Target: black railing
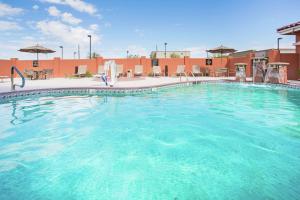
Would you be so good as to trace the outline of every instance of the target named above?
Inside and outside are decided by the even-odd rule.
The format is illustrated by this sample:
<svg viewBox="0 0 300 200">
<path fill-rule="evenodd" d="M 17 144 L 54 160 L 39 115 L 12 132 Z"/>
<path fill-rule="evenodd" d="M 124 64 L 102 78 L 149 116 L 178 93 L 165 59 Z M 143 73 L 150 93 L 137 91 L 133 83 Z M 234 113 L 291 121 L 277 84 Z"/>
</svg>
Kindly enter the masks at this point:
<svg viewBox="0 0 300 200">
<path fill-rule="evenodd" d="M 11 68 L 11 90 L 14 91 L 16 86 L 23 88 L 25 85 L 25 79 L 23 75 L 18 69 L 17 67 L 13 66 Z M 14 74 L 15 70 L 19 76 L 20 76 L 22 80 L 22 84 L 21 85 L 15 84 L 14 83 Z"/>
</svg>

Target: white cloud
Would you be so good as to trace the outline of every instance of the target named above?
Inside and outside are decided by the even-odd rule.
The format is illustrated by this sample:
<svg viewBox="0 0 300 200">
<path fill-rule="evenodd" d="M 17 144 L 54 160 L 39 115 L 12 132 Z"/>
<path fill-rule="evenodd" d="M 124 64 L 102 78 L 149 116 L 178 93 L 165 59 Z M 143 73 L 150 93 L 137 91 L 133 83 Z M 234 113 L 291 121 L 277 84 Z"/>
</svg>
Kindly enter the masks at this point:
<svg viewBox="0 0 300 200">
<path fill-rule="evenodd" d="M 39 6 L 38 5 L 34 5 L 32 8 L 35 10 L 38 10 L 39 8 Z"/>
<path fill-rule="evenodd" d="M 203 47 L 191 47 L 183 49 L 186 51 L 190 51 L 191 53 L 191 57 L 205 57 L 207 56 L 206 47 L 202 46 Z"/>
<path fill-rule="evenodd" d="M 23 9 L 22 8 L 18 8 L 10 6 L 11 5 L 5 4 L 0 2 L 0 16 L 12 16 L 17 15 L 23 12 Z"/>
<path fill-rule="evenodd" d="M 137 28 L 133 31 L 137 34 L 138 34 L 139 37 L 144 37 L 144 31 L 138 28 Z"/>
<path fill-rule="evenodd" d="M 57 17 L 61 15 L 61 12 L 54 6 L 50 6 L 52 7 L 49 7 L 47 11 L 48 11 L 49 15 Z"/>
<path fill-rule="evenodd" d="M 76 25 L 82 22 L 82 20 L 75 17 L 70 13 L 67 12 L 61 13 L 62 12 L 55 7 L 56 6 L 52 6 L 48 8 L 48 11 L 49 15 L 57 17 L 60 17 L 62 21 L 72 25 Z"/>
<path fill-rule="evenodd" d="M 177 23 L 173 25 L 177 27 L 179 27 L 183 25 L 181 23 Z"/>
<path fill-rule="evenodd" d="M 22 29 L 21 26 L 19 26 L 16 22 L 6 21 L 0 21 L 0 31 L 16 30 L 20 30 Z"/>
<path fill-rule="evenodd" d="M 91 24 L 90 27 L 90 29 L 95 31 L 96 30 L 98 29 L 98 25 L 96 24 Z"/>
<path fill-rule="evenodd" d="M 104 24 L 104 27 L 109 28 L 112 26 L 111 23 L 107 22 Z"/>
<path fill-rule="evenodd" d="M 46 2 L 56 4 L 66 5 L 69 6 L 78 11 L 87 13 L 92 15 L 97 13 L 97 10 L 95 6 L 82 0 L 41 0 L 42 2 Z"/>
<path fill-rule="evenodd" d="M 78 26 L 75 27 L 64 24 L 62 22 L 58 21 L 49 21 L 45 20 L 43 21 L 39 21 L 37 24 L 37 29 L 39 30 L 45 35 L 51 38 L 57 39 L 65 43 L 75 45 L 73 44 L 88 43 L 89 39 L 88 39 L 87 35 L 91 34 L 92 36 L 93 43 L 98 43 L 100 42 L 100 38 L 99 36 L 95 34 L 94 30 L 86 29 L 82 27 Z"/>
<path fill-rule="evenodd" d="M 63 21 L 70 24 L 75 25 L 76 25 L 82 22 L 82 20 L 75 17 L 70 13 L 64 12 L 61 16 L 62 21 Z"/>
</svg>

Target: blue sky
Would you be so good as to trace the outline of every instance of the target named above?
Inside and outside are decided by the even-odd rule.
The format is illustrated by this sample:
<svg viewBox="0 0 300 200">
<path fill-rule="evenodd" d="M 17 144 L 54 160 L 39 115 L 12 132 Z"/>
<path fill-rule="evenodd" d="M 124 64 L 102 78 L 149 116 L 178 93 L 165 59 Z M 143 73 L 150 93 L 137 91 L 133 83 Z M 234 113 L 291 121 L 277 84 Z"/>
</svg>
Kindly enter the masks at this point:
<svg viewBox="0 0 300 200">
<path fill-rule="evenodd" d="M 235 48 L 239 50 L 275 48 L 278 35 L 275 30 L 280 26 L 295 22 L 300 20 L 300 14 L 299 10 L 300 0 L 218 0 L 184 0 L 153 0 L 149 1 L 143 0 L 0 0 L 0 59 L 15 57 L 26 59 L 32 59 L 33 55 L 18 52 L 17 49 L 38 43 L 57 51 L 57 53 L 40 56 L 44 58 L 50 58 L 60 56 L 60 45 L 64 46 L 64 57 L 72 59 L 79 43 L 81 50 L 81 57 L 86 57 L 88 53 L 88 40 L 87 35 L 91 33 L 93 40 L 92 50 L 106 57 L 125 57 L 127 49 L 132 54 L 144 55 L 148 56 L 157 45 L 159 50 L 163 50 L 163 43 L 167 41 L 169 50 L 191 50 L 193 57 L 205 56 L 205 49 L 213 48 L 221 44 Z M 285 36 L 281 43 L 283 47 L 292 47 L 294 36 Z"/>
</svg>

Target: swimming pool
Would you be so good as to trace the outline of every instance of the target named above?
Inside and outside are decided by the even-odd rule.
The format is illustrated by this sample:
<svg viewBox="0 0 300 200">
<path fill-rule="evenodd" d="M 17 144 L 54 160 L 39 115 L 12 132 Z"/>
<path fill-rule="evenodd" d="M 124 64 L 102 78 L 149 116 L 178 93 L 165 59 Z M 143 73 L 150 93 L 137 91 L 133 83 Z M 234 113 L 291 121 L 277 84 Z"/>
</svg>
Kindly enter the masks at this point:
<svg viewBox="0 0 300 200">
<path fill-rule="evenodd" d="M 148 94 L 122 96 L 75 95 L 71 96 L 62 94 L 54 96 L 34 97 L 7 101 L 0 104 L 0 119 L 1 123 L 0 138 L 0 199 L 174 199 L 300 199 L 300 90 L 260 85 L 226 84 L 202 84 L 189 87 L 184 87 L 161 90 Z"/>
</svg>

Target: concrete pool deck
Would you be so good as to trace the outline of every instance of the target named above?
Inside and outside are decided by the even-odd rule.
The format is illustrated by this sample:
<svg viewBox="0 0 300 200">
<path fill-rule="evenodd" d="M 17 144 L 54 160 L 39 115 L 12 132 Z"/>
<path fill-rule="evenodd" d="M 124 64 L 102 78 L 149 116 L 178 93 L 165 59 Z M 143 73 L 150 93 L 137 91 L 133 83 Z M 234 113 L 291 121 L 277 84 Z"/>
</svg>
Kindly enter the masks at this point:
<svg viewBox="0 0 300 200">
<path fill-rule="evenodd" d="M 104 82 L 99 79 L 91 78 L 53 78 L 45 80 L 30 80 L 26 79 L 25 83 L 25 87 L 23 88 L 16 87 L 16 91 L 33 90 L 38 89 L 61 88 L 74 88 L 83 87 L 104 88 L 108 88 L 108 86 L 105 86 Z M 169 84 L 173 84 L 187 81 L 186 77 L 182 77 L 181 82 L 179 77 L 145 77 L 137 79 L 131 80 L 124 79 L 117 81 L 113 88 L 135 88 L 152 87 Z M 198 77 L 194 78 L 189 76 L 188 81 L 209 81 L 230 80 L 234 80 L 234 77 Z M 6 79 L 2 82 L 0 82 L 0 93 L 9 92 L 11 91 L 11 84 L 10 79 Z M 22 79 L 19 78 L 15 78 L 15 83 L 20 84 Z"/>
<path fill-rule="evenodd" d="M 153 87 L 157 87 L 170 84 L 174 84 L 183 82 L 187 81 L 186 77 L 182 77 L 181 82 L 179 77 L 143 77 L 141 78 L 131 80 L 124 78 L 116 82 L 115 86 L 111 87 L 105 86 L 104 82 L 99 79 L 91 78 L 53 78 L 45 80 L 30 80 L 26 79 L 25 86 L 26 87 L 22 88 L 16 87 L 16 91 L 25 91 L 41 89 L 48 89 L 71 88 L 112 88 L 110 89 L 117 88 L 124 88 L 122 89 L 131 88 L 138 88 Z M 196 80 L 199 81 L 234 81 L 236 77 L 188 77 L 188 80 L 189 81 L 192 82 Z M 11 84 L 10 79 L 6 79 L 0 82 L 0 93 L 4 93 L 11 92 Z M 300 81 L 289 81 L 288 85 L 300 87 Z M 15 78 L 15 83 L 20 84 L 22 79 L 19 78 Z M 247 78 L 247 81 L 251 81 L 251 78 Z"/>
</svg>

